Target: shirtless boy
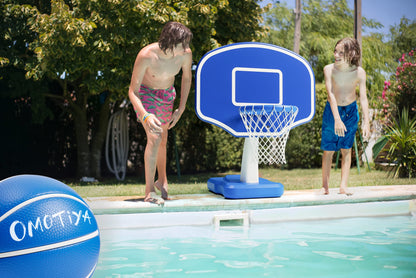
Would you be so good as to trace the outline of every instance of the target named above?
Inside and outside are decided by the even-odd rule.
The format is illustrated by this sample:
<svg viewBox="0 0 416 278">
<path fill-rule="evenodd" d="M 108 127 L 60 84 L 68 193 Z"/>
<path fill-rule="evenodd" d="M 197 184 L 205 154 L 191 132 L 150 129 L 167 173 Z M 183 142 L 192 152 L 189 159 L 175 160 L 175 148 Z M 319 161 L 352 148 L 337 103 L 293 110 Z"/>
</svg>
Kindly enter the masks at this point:
<svg viewBox="0 0 416 278">
<path fill-rule="evenodd" d="M 175 126 L 184 111 L 192 82 L 192 53 L 189 47 L 192 37 L 191 31 L 185 26 L 176 22 L 168 22 L 164 27 L 158 41 L 147 46 L 140 50 L 135 61 L 129 91 L 129 98 L 134 108 L 138 119 L 143 125 L 147 138 L 147 143 L 144 154 L 145 168 L 145 180 L 146 184 L 144 201 L 159 204 L 163 204 L 168 197 L 168 185 L 166 171 L 166 147 L 169 129 Z M 182 70 L 180 102 L 178 109 L 173 112 L 173 105 L 176 95 L 174 84 L 175 76 Z M 155 187 L 161 191 L 162 198 L 156 195 Z M 155 183 L 156 168 L 158 173 L 158 179 Z"/>
<path fill-rule="evenodd" d="M 328 100 L 323 115 L 321 149 L 324 151 L 322 161 L 322 174 L 324 194 L 329 194 L 329 181 L 331 165 L 334 152 L 340 150 L 342 155 L 340 194 L 352 195 L 347 190 L 348 179 L 350 170 L 351 160 L 351 150 L 354 140 L 356 131 L 358 127 L 359 118 L 356 100 L 356 87 L 359 86 L 359 94 L 363 117 L 362 124 L 363 135 L 365 139 L 370 135 L 368 103 L 366 92 L 366 74 L 363 68 L 359 66 L 360 54 L 360 47 L 356 39 L 349 38 L 344 38 L 337 42 L 335 46 L 334 53 L 335 62 L 324 67 L 325 84 L 328 96 Z"/>
</svg>

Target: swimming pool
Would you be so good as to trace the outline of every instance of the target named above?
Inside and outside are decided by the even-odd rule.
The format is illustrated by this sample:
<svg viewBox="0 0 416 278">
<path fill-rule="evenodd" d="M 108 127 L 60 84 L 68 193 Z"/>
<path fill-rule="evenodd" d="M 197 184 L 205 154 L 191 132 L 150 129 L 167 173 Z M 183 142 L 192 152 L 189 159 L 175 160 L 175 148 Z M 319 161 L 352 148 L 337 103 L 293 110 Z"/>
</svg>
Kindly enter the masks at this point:
<svg viewBox="0 0 416 278">
<path fill-rule="evenodd" d="M 219 225 L 188 225 L 187 220 L 195 224 L 194 218 L 204 219 L 203 213 L 178 213 L 186 222 L 174 226 L 162 219 L 175 219 L 174 214 L 165 213 L 160 215 L 150 213 L 124 216 L 144 222 L 142 227 L 121 227 L 113 221 L 117 216 L 110 218 L 114 227 L 106 226 L 101 231 L 102 248 L 98 265 L 94 277 L 236 277 L 364 277 L 416 277 L 416 219 L 410 213 L 383 217 L 361 217 L 319 220 L 315 219 L 300 221 L 262 221 L 281 211 L 267 211 L 267 217 L 261 211 L 256 211 L 256 217 L 251 216 L 251 225 L 245 227 L 242 222 L 232 220 Z M 405 206 L 405 201 L 384 203 L 387 210 L 394 211 L 393 207 Z M 333 210 L 334 206 L 313 207 L 316 213 L 320 209 L 329 209 Z M 351 206 L 341 205 L 347 210 L 351 211 Z M 368 214 L 369 209 L 367 204 L 364 214 Z M 127 221 L 130 225 L 135 221 Z M 366 205 L 356 205 L 362 207 Z"/>
</svg>

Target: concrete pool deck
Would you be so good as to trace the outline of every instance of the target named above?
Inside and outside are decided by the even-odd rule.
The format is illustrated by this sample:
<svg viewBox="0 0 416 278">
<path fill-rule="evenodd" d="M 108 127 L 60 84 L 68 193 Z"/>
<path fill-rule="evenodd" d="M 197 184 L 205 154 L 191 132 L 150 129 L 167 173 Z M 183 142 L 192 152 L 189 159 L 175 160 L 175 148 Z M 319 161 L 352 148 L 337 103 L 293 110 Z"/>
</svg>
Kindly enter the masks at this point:
<svg viewBox="0 0 416 278">
<path fill-rule="evenodd" d="M 322 190 L 297 190 L 285 191 L 283 195 L 279 198 L 236 199 L 226 199 L 221 195 L 217 195 L 213 193 L 188 195 L 171 195 L 172 200 L 166 201 L 163 207 L 143 201 L 143 196 L 109 197 L 96 197 L 84 198 L 87 202 L 95 214 L 143 213 L 156 212 L 188 212 L 230 210 L 244 210 L 265 209 L 303 207 L 324 205 L 380 202 L 416 199 L 416 184 L 414 185 L 369 186 L 359 187 L 350 187 L 348 191 L 354 194 L 350 196 L 338 194 L 339 188 L 330 188 L 330 195 L 324 195 Z"/>
<path fill-rule="evenodd" d="M 356 217 L 372 217 L 410 215 L 416 216 L 416 185 L 397 185 L 393 186 L 376 186 L 349 188 L 353 196 L 339 195 L 338 188 L 330 189 L 330 195 L 323 195 L 321 190 L 299 190 L 287 191 L 279 198 L 243 199 L 234 200 L 226 199 L 222 196 L 211 193 L 194 195 L 173 195 L 171 201 L 166 201 L 164 207 L 144 202 L 142 196 L 114 197 L 103 197 L 85 198 L 96 217 L 100 230 L 112 231 L 116 234 L 121 230 L 152 228 L 162 228 L 172 226 L 212 226 L 216 229 L 222 229 L 224 224 L 226 229 L 229 223 L 236 223 L 240 227 L 247 228 L 254 224 L 264 224 L 280 222 L 295 221 L 323 220 Z"/>
</svg>

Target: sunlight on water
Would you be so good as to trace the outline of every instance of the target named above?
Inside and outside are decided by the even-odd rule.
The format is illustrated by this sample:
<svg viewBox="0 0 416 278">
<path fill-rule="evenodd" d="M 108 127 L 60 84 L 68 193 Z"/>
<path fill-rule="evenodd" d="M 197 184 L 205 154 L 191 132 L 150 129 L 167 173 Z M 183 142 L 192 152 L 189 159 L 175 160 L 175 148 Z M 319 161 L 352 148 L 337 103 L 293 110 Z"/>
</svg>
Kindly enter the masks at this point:
<svg viewBox="0 0 416 278">
<path fill-rule="evenodd" d="M 212 227 L 178 227 L 120 230 L 104 230 L 101 235 L 102 249 L 99 262 L 94 277 L 167 277 L 171 278 L 182 277 L 326 277 L 415 277 L 416 269 L 416 219 L 410 216 L 398 216 L 394 217 L 358 218 L 318 221 L 293 222 L 253 225 L 249 229 L 225 228 L 217 231 Z"/>
<path fill-rule="evenodd" d="M 320 255 L 325 256 L 336 259 L 350 260 L 353 261 L 361 261 L 363 260 L 362 256 L 356 256 L 344 254 L 336 252 L 318 251 L 314 251 L 312 252 Z"/>
</svg>

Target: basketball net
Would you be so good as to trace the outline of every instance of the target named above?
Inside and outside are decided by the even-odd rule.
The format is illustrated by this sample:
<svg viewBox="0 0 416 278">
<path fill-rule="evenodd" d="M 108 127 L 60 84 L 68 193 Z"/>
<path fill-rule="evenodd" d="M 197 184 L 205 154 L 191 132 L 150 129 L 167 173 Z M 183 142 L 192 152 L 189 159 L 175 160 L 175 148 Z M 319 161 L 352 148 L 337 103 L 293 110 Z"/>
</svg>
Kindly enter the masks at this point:
<svg viewBox="0 0 416 278">
<path fill-rule="evenodd" d="M 279 105 L 249 105 L 240 107 L 240 115 L 250 138 L 254 148 L 253 157 L 258 164 L 286 164 L 285 153 L 286 144 L 291 126 L 298 112 L 298 108 L 295 106 Z"/>
</svg>

